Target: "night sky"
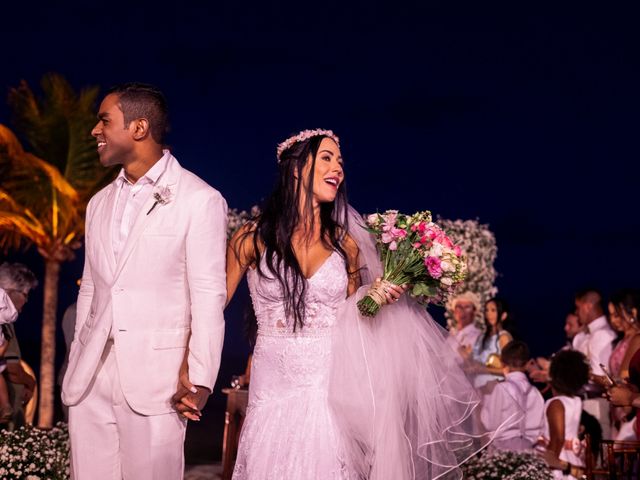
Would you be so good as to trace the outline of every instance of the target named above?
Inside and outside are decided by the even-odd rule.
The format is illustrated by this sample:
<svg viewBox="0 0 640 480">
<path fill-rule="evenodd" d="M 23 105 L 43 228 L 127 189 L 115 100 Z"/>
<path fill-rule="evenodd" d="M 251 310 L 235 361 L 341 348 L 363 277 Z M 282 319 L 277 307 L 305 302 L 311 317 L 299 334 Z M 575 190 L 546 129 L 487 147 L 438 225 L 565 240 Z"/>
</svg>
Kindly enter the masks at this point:
<svg viewBox="0 0 640 480">
<path fill-rule="evenodd" d="M 200 1 L 172 7 L 56 2 L 41 6 L 2 6 L 0 97 L 24 78 L 35 88 L 44 72 L 56 71 L 66 76 L 75 88 L 98 84 L 103 90 L 122 81 L 143 81 L 158 85 L 170 100 L 172 127 L 169 143 L 179 161 L 221 191 L 231 207 L 247 209 L 268 195 L 276 173 L 275 145 L 299 129 L 331 128 L 341 137 L 350 201 L 363 212 L 394 208 L 409 212 L 426 209 L 446 218 L 478 218 L 496 233 L 498 249 L 499 292 L 510 302 L 523 337 L 537 354 L 548 354 L 563 343 L 563 322 L 576 290 L 590 284 L 609 294 L 622 287 L 638 286 L 640 217 L 637 213 L 638 178 L 639 76 L 637 10 L 619 4 L 596 2 L 554 2 L 550 7 L 538 2 L 421 2 L 385 6 L 384 2 L 263 3 Z M 242 369 L 246 350 L 240 331 L 243 291 L 230 312 L 221 383 Z M 29 361 L 37 365 L 42 287 L 38 288 L 17 326 Z M 63 267 L 61 311 L 73 300 L 74 282 L 81 272 L 81 258 Z M 9 259 L 27 261 L 39 274 L 43 268 L 34 254 L 9 255 Z M 4 101 L 0 103 L 0 123 L 10 124 L 10 114 Z"/>
</svg>

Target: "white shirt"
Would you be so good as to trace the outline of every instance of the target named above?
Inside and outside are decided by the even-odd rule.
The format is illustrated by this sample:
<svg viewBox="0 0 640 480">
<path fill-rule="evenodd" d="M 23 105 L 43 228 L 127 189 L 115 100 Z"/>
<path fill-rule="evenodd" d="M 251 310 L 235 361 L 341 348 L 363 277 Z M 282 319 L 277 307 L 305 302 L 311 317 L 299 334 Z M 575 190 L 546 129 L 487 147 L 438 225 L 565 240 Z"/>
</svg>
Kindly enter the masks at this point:
<svg viewBox="0 0 640 480">
<path fill-rule="evenodd" d="M 573 338 L 571 342 L 572 349 L 582 352 L 586 349 L 586 343 L 588 340 L 588 333 L 584 331 L 579 331 Z"/>
<path fill-rule="evenodd" d="M 583 353 L 587 358 L 591 367 L 592 373 L 596 375 L 605 375 L 600 365 L 601 364 L 608 366 L 610 357 L 613 349 L 613 342 L 616 337 L 615 333 L 609 325 L 605 316 L 603 315 L 594 320 L 588 324 L 588 332 L 583 334 L 579 333 L 574 338 L 573 345 L 575 349 Z"/>
<path fill-rule="evenodd" d="M 481 335 L 482 331 L 472 323 L 458 331 L 456 328 L 452 328 L 446 341 L 454 351 L 458 354 L 456 358 L 459 364 L 463 364 L 463 359 L 458 350 L 460 346 L 473 347 L 478 337 Z"/>
<path fill-rule="evenodd" d="M 118 190 L 112 228 L 113 235 L 112 242 L 114 254 L 117 261 L 120 253 L 137 218 L 141 214 L 140 210 L 152 193 L 154 186 L 158 179 L 165 170 L 169 159 L 169 150 L 163 150 L 164 154 L 134 185 L 126 178 L 124 169 L 121 170 L 116 180 Z"/>
<path fill-rule="evenodd" d="M 18 313 L 12 301 L 9 296 L 4 289 L 0 288 L 0 326 L 3 324 L 8 324 L 12 323 L 17 319 Z M 2 328 L 0 328 L 0 346 L 4 345 L 6 340 L 3 333 Z"/>
<path fill-rule="evenodd" d="M 531 449 L 542 432 L 544 424 L 544 400 L 538 389 L 531 385 L 526 375 L 521 372 L 511 372 L 505 375 L 505 381 L 494 382 L 492 391 L 483 393 L 481 419 L 486 428 L 493 431 L 507 421 L 506 428 L 497 435 L 494 441 L 494 446 L 499 449 L 505 449 L 519 451 Z"/>
<path fill-rule="evenodd" d="M 459 346 L 469 346 L 473 347 L 482 332 L 474 323 L 471 323 L 460 330 L 452 329 L 446 341 L 453 347 L 456 352 Z"/>
</svg>

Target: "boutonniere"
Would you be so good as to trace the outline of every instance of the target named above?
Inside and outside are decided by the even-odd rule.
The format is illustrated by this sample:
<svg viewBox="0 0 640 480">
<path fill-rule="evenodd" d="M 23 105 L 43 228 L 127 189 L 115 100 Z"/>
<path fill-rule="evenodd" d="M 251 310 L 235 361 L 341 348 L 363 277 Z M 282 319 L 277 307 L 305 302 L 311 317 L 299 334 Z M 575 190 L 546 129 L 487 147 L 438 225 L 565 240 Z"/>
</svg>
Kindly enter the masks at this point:
<svg viewBox="0 0 640 480">
<path fill-rule="evenodd" d="M 156 200 L 147 213 L 148 216 L 154 209 L 158 204 L 163 205 L 170 203 L 172 195 L 171 189 L 167 186 L 162 187 L 157 187 L 157 190 L 153 194 L 153 198 Z"/>
</svg>

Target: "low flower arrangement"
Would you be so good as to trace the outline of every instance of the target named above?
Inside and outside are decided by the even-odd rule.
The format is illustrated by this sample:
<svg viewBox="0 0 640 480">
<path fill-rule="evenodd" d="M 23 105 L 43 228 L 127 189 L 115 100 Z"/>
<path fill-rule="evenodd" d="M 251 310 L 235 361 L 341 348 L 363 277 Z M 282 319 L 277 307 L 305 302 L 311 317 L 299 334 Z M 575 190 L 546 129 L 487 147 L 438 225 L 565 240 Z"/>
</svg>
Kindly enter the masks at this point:
<svg viewBox="0 0 640 480">
<path fill-rule="evenodd" d="M 59 422 L 54 428 L 45 430 L 30 426 L 20 428 L 14 431 L 0 430 L 0 480 L 66 480 L 70 478 L 69 459 L 69 437 L 66 423 Z"/>
<path fill-rule="evenodd" d="M 462 465 L 463 477 L 466 480 L 549 480 L 554 478 L 552 472 L 541 458 L 532 453 L 505 451 L 497 451 L 490 454 L 486 453 L 475 457 Z"/>
</svg>

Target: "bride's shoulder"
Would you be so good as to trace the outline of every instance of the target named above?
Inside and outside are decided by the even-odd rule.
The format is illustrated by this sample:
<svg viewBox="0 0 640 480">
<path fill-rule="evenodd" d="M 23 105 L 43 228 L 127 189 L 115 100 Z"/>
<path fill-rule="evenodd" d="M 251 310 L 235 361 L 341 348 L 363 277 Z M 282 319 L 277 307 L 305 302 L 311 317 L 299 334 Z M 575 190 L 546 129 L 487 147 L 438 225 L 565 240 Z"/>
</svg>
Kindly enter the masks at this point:
<svg viewBox="0 0 640 480">
<path fill-rule="evenodd" d="M 234 233 L 229 241 L 229 249 L 233 251 L 242 264 L 248 265 L 253 263 L 256 257 L 256 247 L 260 249 L 260 241 L 256 242 L 257 230 L 257 220 L 251 220 L 243 225 Z"/>
<path fill-rule="evenodd" d="M 347 255 L 347 256 L 351 263 L 357 264 L 357 260 L 359 253 L 359 248 L 356 241 L 347 233 L 345 232 L 342 238 L 341 245 Z"/>
</svg>

